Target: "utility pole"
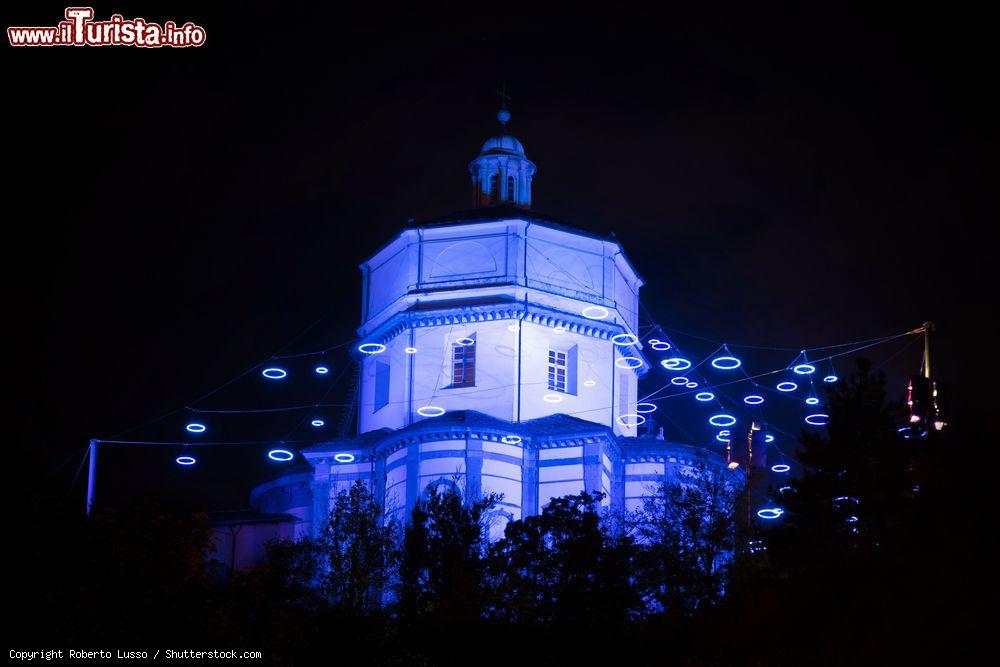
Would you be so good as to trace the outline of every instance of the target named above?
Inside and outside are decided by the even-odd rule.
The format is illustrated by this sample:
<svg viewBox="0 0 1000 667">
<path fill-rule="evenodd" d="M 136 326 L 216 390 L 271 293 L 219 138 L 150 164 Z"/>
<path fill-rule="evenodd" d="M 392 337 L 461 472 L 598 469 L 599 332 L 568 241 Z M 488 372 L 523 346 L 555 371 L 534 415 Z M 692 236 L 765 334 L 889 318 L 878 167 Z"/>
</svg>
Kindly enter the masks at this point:
<svg viewBox="0 0 1000 667">
<path fill-rule="evenodd" d="M 935 327 L 933 322 L 926 322 L 923 324 L 924 336 L 924 352 L 922 373 L 924 378 L 930 383 L 932 379 L 931 348 L 931 335 Z"/>
<path fill-rule="evenodd" d="M 92 513 L 96 480 L 98 447 L 99 441 L 95 439 L 90 440 L 88 459 L 89 457 L 87 490 L 86 513 L 88 516 Z"/>
</svg>

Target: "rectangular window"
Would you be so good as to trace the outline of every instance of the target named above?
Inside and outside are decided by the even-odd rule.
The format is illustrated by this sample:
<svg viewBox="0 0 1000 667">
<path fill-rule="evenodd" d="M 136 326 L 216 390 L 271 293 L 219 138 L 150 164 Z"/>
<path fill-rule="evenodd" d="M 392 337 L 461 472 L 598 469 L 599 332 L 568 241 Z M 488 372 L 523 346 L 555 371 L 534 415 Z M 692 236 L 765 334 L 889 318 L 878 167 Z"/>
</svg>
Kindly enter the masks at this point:
<svg viewBox="0 0 1000 667">
<path fill-rule="evenodd" d="M 380 361 L 375 361 L 375 385 L 374 408 L 376 412 L 387 405 L 389 401 L 390 377 L 390 364 Z"/>
<path fill-rule="evenodd" d="M 453 351 L 453 362 L 452 387 L 475 387 L 476 345 L 475 338 L 461 338 L 452 343 Z"/>
<path fill-rule="evenodd" d="M 548 350 L 548 390 L 557 392 L 567 393 L 567 353 L 563 351 Z"/>
</svg>

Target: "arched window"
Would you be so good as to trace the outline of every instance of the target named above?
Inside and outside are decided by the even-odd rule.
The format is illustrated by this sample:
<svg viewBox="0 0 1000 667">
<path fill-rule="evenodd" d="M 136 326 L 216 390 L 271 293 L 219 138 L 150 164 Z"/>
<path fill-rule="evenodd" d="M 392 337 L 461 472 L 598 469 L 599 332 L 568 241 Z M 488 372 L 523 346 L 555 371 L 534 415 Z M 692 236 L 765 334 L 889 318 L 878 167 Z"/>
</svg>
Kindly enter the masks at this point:
<svg viewBox="0 0 1000 667">
<path fill-rule="evenodd" d="M 499 174 L 493 174 L 490 178 L 489 196 L 492 202 L 496 202 L 499 197 Z"/>
<path fill-rule="evenodd" d="M 507 185 L 506 199 L 512 202 L 516 201 L 515 194 L 515 179 L 513 175 L 509 175 L 507 178 L 506 186 Z"/>
</svg>

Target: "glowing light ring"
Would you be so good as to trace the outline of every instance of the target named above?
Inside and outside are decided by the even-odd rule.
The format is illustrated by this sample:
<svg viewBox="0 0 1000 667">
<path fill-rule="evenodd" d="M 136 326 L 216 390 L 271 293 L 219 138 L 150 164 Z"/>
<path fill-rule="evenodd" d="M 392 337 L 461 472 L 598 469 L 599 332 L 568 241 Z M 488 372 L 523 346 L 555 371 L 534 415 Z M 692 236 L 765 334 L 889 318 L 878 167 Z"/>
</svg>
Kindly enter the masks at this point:
<svg viewBox="0 0 1000 667">
<path fill-rule="evenodd" d="M 775 439 L 773 435 L 768 434 L 766 435 L 765 436 L 765 443 L 770 443 L 774 441 Z"/>
<path fill-rule="evenodd" d="M 204 424 L 193 422 L 186 425 L 186 430 L 192 433 L 203 433 L 208 429 Z"/>
<path fill-rule="evenodd" d="M 325 366 L 320 365 L 315 368 L 314 371 L 317 374 L 324 375 L 329 373 L 329 368 Z"/>
<path fill-rule="evenodd" d="M 268 450 L 267 456 L 272 460 L 279 462 L 286 462 L 292 460 L 294 457 L 294 453 L 289 450 L 278 448 Z"/>
<path fill-rule="evenodd" d="M 779 473 L 785 473 L 790 471 L 790 466 L 786 464 L 777 464 L 771 467 L 772 472 Z"/>
<path fill-rule="evenodd" d="M 757 511 L 757 516 L 762 519 L 769 520 L 777 519 L 784 514 L 784 510 L 780 508 L 765 508 Z"/>
<path fill-rule="evenodd" d="M 522 440 L 521 436 L 515 435 L 509 435 L 501 437 L 501 443 L 509 445 L 516 445 L 521 444 Z"/>
<path fill-rule="evenodd" d="M 643 363 L 641 359 L 637 357 L 625 356 L 627 357 L 621 357 L 615 361 L 615 365 L 620 368 L 627 369 L 634 369 L 640 367 Z"/>
<path fill-rule="evenodd" d="M 817 397 L 808 397 L 808 398 L 804 400 L 807 405 L 817 405 L 821 402 L 820 401 Z"/>
<path fill-rule="evenodd" d="M 716 440 L 723 443 L 730 443 L 730 434 L 728 430 L 721 431 L 716 437 Z"/>
<path fill-rule="evenodd" d="M 274 367 L 270 367 L 263 370 L 261 374 L 264 377 L 271 380 L 275 380 L 284 379 L 287 375 L 287 371 L 281 368 Z"/>
<path fill-rule="evenodd" d="M 686 383 L 685 387 L 691 389 L 696 388 L 699 386 L 697 382 L 693 381 L 690 381 Z"/>
<path fill-rule="evenodd" d="M 711 425 L 720 427 L 731 426 L 737 423 L 737 419 L 731 415 L 725 414 L 718 414 L 710 417 L 708 421 Z"/>
<path fill-rule="evenodd" d="M 823 378 L 823 382 L 828 383 L 832 383 L 837 382 L 838 378 L 838 376 L 831 374 L 832 375 L 828 375 Z"/>
<path fill-rule="evenodd" d="M 355 455 L 348 453 L 336 453 L 333 458 L 339 463 L 349 463 L 354 462 L 356 458 Z"/>
<path fill-rule="evenodd" d="M 196 457 L 184 455 L 176 457 L 175 461 L 178 465 L 185 466 L 190 466 L 196 464 Z"/>
<path fill-rule="evenodd" d="M 759 395 L 755 395 L 751 394 L 744 397 L 744 402 L 749 405 L 759 405 L 764 403 L 764 398 Z"/>
<path fill-rule="evenodd" d="M 779 488 L 779 492 L 783 493 L 790 492 L 795 492 L 795 491 L 794 487 L 790 486 L 784 486 Z"/>
<path fill-rule="evenodd" d="M 669 342 L 663 341 L 656 339 L 650 339 L 648 342 L 653 350 L 658 351 L 666 351 L 670 350 L 672 346 Z"/>
<path fill-rule="evenodd" d="M 829 415 L 821 413 L 814 413 L 816 414 L 807 415 L 804 419 L 805 423 L 815 426 L 823 426 L 828 424 Z"/>
<path fill-rule="evenodd" d="M 406 347 L 403 351 L 407 354 L 416 354 L 419 350 L 415 347 Z"/>
<path fill-rule="evenodd" d="M 550 393 L 543 396 L 543 400 L 550 403 L 558 403 L 564 400 L 561 394 L 554 393 Z"/>
<path fill-rule="evenodd" d="M 647 421 L 646 417 L 640 414 L 634 413 L 621 414 L 617 419 L 618 423 L 623 426 L 639 426 L 643 424 Z M 635 421 L 628 421 L 633 420 Z"/>
<path fill-rule="evenodd" d="M 379 343 L 365 343 L 358 346 L 358 351 L 364 354 L 370 355 L 375 354 L 380 354 L 386 350 L 386 345 Z"/>
<path fill-rule="evenodd" d="M 606 318 L 610 314 L 608 309 L 602 306 L 588 306 L 581 311 L 581 314 L 588 319 L 599 320 Z"/>
<path fill-rule="evenodd" d="M 417 413 L 421 416 L 426 417 L 437 417 L 445 414 L 445 409 L 439 406 L 427 405 L 429 406 L 424 406 L 417 409 Z"/>
<path fill-rule="evenodd" d="M 795 382 L 787 381 L 777 383 L 776 388 L 777 390 L 783 392 L 790 392 L 795 390 L 799 387 Z"/>
<path fill-rule="evenodd" d="M 315 419 L 311 421 L 311 425 L 314 427 L 321 427 L 325 425 L 325 421 L 321 419 Z"/>
<path fill-rule="evenodd" d="M 688 360 L 680 357 L 673 357 L 671 358 L 665 359 L 660 362 L 663 367 L 668 370 L 675 371 L 673 370 L 681 371 L 689 369 L 692 367 L 692 363 Z"/>
<path fill-rule="evenodd" d="M 638 337 L 633 334 L 627 333 L 623 333 L 612 336 L 611 341 L 615 346 L 630 346 L 634 345 L 639 341 Z"/>
<path fill-rule="evenodd" d="M 848 523 L 855 523 L 858 521 L 858 517 L 853 515 L 849 516 L 844 520 Z"/>
<path fill-rule="evenodd" d="M 582 384 L 587 387 L 592 387 L 596 385 L 596 381 L 592 380 L 587 380 Z"/>
<path fill-rule="evenodd" d="M 688 379 L 685 377 L 679 376 L 671 379 L 671 384 L 678 386 L 682 385 L 686 385 L 688 383 Z"/>
<path fill-rule="evenodd" d="M 700 392 L 695 395 L 695 399 L 700 402 L 708 402 L 714 400 L 715 396 L 712 392 L 709 392 Z"/>
<path fill-rule="evenodd" d="M 800 364 L 793 367 L 792 371 L 800 375 L 809 375 L 815 372 L 816 370 L 815 366 L 808 364 Z"/>
<path fill-rule="evenodd" d="M 711 365 L 715 368 L 721 370 L 733 370 L 740 367 L 742 362 L 738 358 L 730 356 L 719 356 L 711 361 Z"/>
<path fill-rule="evenodd" d="M 469 346 L 474 344 L 475 340 L 471 338 L 467 337 L 462 337 L 455 340 L 454 344 L 458 346 Z"/>
<path fill-rule="evenodd" d="M 649 402 L 641 402 L 636 404 L 636 412 L 640 414 L 648 414 L 653 412 L 657 410 L 658 406 L 656 404 Z"/>
</svg>

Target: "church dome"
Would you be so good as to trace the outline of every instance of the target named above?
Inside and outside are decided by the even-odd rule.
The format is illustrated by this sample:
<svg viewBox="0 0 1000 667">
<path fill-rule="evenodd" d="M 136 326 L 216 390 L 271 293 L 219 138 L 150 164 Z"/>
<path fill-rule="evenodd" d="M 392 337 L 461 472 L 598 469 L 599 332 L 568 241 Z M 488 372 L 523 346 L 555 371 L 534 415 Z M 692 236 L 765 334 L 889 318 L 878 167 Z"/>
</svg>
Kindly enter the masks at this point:
<svg viewBox="0 0 1000 667">
<path fill-rule="evenodd" d="M 525 152 L 522 144 L 518 139 L 509 135 L 503 134 L 490 137 L 483 145 L 480 155 L 489 155 L 504 154 L 525 157 Z"/>
</svg>

